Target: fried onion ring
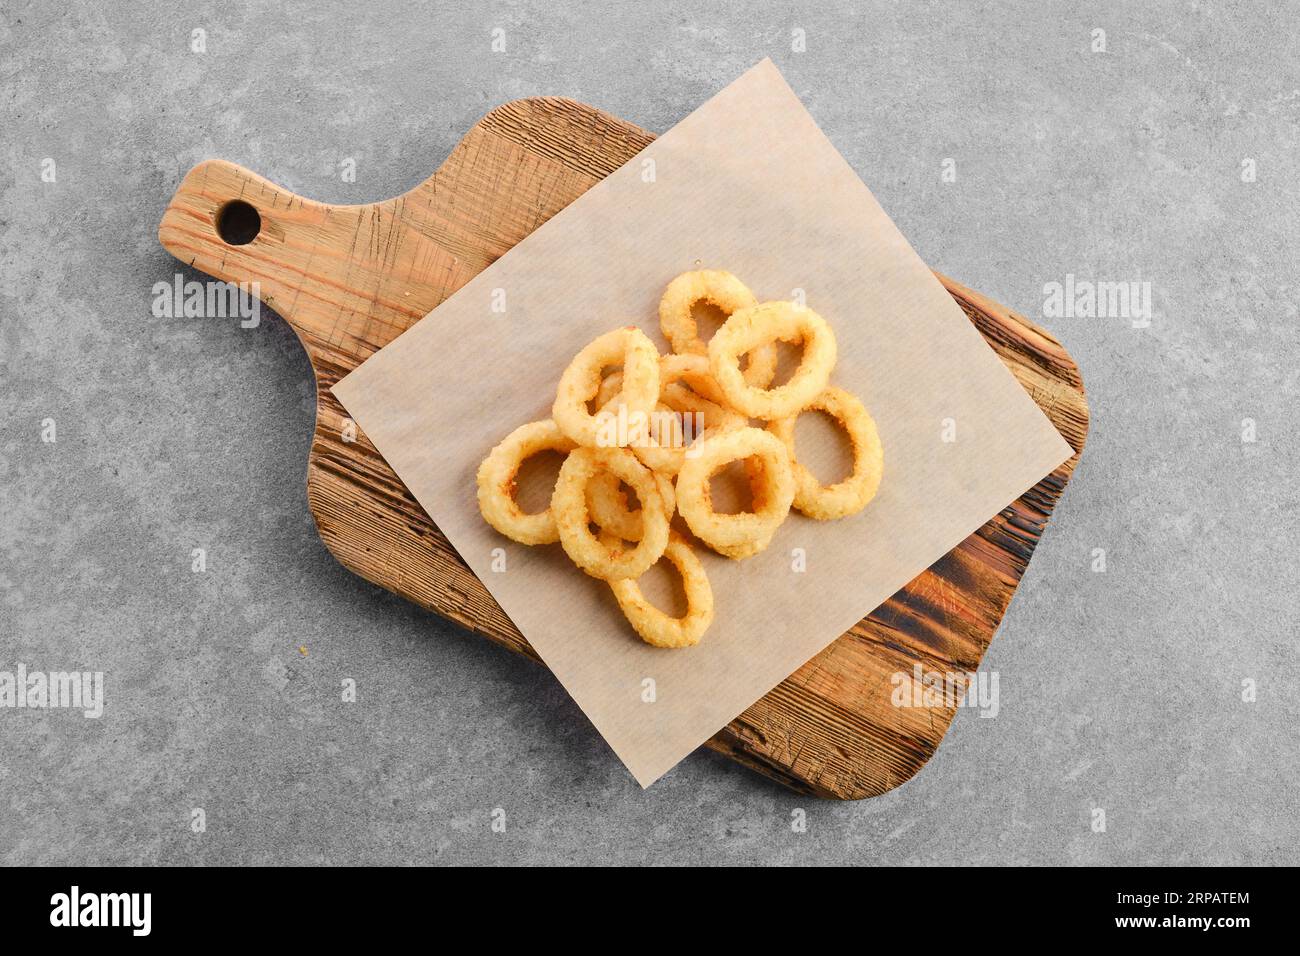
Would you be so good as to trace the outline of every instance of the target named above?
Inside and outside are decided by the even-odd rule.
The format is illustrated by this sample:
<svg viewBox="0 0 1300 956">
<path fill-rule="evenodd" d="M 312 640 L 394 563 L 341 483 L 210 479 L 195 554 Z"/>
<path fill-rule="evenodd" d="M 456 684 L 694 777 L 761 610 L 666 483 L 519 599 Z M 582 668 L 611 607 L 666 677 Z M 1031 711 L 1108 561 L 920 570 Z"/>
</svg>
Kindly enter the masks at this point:
<svg viewBox="0 0 1300 956">
<path fill-rule="evenodd" d="M 681 578 L 687 601 L 687 613 L 681 618 L 671 617 L 646 600 L 637 581 L 631 578 L 608 582 L 627 620 L 647 644 L 663 648 L 681 648 L 695 645 L 711 624 L 714 616 L 713 594 L 705 570 L 684 537 L 674 531 L 670 535 L 663 557 L 673 564 Z M 616 535 L 604 531 L 599 541 L 613 552 L 622 547 Z"/>
<path fill-rule="evenodd" d="M 795 493 L 795 483 L 785 446 L 774 436 L 762 430 L 747 426 L 725 431 L 702 442 L 696 456 L 686 458 L 677 480 L 677 507 L 693 533 L 703 542 L 729 557 L 748 557 L 764 549 L 788 513 Z M 735 514 L 718 514 L 713 510 L 709 483 L 713 474 L 732 461 L 756 458 L 762 467 L 749 471 L 751 479 L 761 479 L 754 493 L 754 511 Z"/>
<path fill-rule="evenodd" d="M 745 284 L 729 272 L 718 270 L 699 270 L 681 274 L 669 283 L 660 301 L 659 312 L 661 329 L 675 353 L 707 355 L 707 344 L 700 339 L 697 323 L 692 312 L 693 306 L 700 302 L 709 302 L 729 317 L 737 311 L 757 305 L 757 300 Z M 770 384 L 776 373 L 778 355 L 774 345 L 769 343 L 754 350 L 744 374 L 746 383 L 763 388 Z"/>
<path fill-rule="evenodd" d="M 837 349 L 834 335 L 824 320 L 813 310 L 787 302 L 769 302 L 735 312 L 710 340 L 708 351 L 712 376 L 732 407 L 749 417 L 771 420 L 795 414 L 816 398 L 826 387 L 836 360 Z M 758 388 L 745 381 L 739 368 L 740 357 L 748 351 L 777 340 L 803 343 L 803 355 L 799 366 L 788 382 L 771 389 Z"/>
<path fill-rule="evenodd" d="M 627 494 L 622 489 L 620 480 L 610 472 L 599 471 L 593 477 L 587 486 L 587 503 L 591 522 L 625 541 L 639 541 L 642 536 L 643 515 L 641 509 L 630 510 Z M 666 513 L 670 521 L 675 510 L 675 489 L 669 476 L 655 473 L 655 480 L 665 504 Z"/>
<path fill-rule="evenodd" d="M 572 451 L 561 467 L 551 505 L 561 545 L 572 560 L 587 574 L 603 580 L 613 580 L 637 577 L 658 560 L 667 546 L 669 529 L 667 508 L 653 474 L 625 448 L 593 448 L 579 447 Z M 632 488 L 641 503 L 641 538 L 634 550 L 613 554 L 591 534 L 586 488 L 598 471 L 608 471 Z"/>
<path fill-rule="evenodd" d="M 794 433 L 797 414 L 769 422 L 767 429 L 784 443 L 788 451 L 796 484 L 796 494 L 792 505 L 806 516 L 819 520 L 830 520 L 849 516 L 862 510 L 876 494 L 882 477 L 883 463 L 882 447 L 874 421 L 857 397 L 839 388 L 829 387 L 808 405 L 805 410 L 820 410 L 837 420 L 848 435 L 853 451 L 853 469 L 848 478 L 829 486 L 822 485 L 814 475 L 796 459 Z"/>
<path fill-rule="evenodd" d="M 523 512 L 515 498 L 516 478 L 523 461 L 547 449 L 567 454 L 575 447 L 574 442 L 561 433 L 553 421 L 549 419 L 526 424 L 516 429 L 494 448 L 480 465 L 477 474 L 477 497 L 482 516 L 496 530 L 515 541 L 528 545 L 548 544 L 560 540 L 551 508 L 532 514 Z"/>
<path fill-rule="evenodd" d="M 755 457 L 744 459 L 743 466 L 751 492 L 751 509 L 755 512 L 761 511 L 765 506 L 768 492 L 768 487 L 765 481 L 762 461 Z M 767 548 L 777 530 L 774 526 L 767 534 L 753 540 L 734 546 L 723 546 L 714 548 L 717 553 L 734 560 L 738 560 L 754 556 Z"/>
<path fill-rule="evenodd" d="M 637 414 L 646 420 L 659 399 L 659 355 L 652 341 L 639 329 L 630 326 L 603 334 L 582 349 L 562 374 L 552 410 L 553 419 L 562 432 L 579 445 L 586 447 L 623 447 L 636 440 L 636 429 L 609 429 L 608 412 L 603 408 L 594 415 L 590 413 L 587 403 L 597 396 L 602 384 L 601 373 L 605 366 L 622 364 L 621 390 L 629 421 L 635 421 Z"/>
</svg>

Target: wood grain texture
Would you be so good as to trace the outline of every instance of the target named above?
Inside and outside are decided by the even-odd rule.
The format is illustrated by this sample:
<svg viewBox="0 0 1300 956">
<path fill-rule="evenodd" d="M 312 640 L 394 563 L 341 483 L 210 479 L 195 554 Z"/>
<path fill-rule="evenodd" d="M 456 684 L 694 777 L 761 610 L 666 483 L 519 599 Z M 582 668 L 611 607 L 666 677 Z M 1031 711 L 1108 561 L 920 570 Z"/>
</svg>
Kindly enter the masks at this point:
<svg viewBox="0 0 1300 956">
<path fill-rule="evenodd" d="M 520 240 L 650 143 L 653 135 L 583 104 L 555 97 L 514 101 L 492 111 L 471 130 L 432 177 L 401 197 L 370 205 L 338 206 L 308 201 L 228 162 L 206 161 L 188 173 L 161 220 L 159 239 L 174 256 L 221 280 L 259 283 L 261 298 L 288 321 L 301 340 L 316 373 L 318 406 L 307 476 L 308 500 L 322 539 L 342 564 L 363 577 L 521 654 L 537 655 L 366 438 L 344 441 L 346 414 L 329 390 L 340 378 L 411 326 Z M 942 275 L 940 279 L 1077 454 L 716 734 L 708 746 L 799 791 L 843 800 L 878 795 L 912 777 L 935 751 L 955 712 L 953 706 L 902 708 L 891 705 L 892 675 L 911 671 L 964 672 L 976 670 L 1078 458 L 1089 422 L 1079 370 L 1057 341 L 1027 320 Z M 228 246 L 217 234 L 214 217 L 227 202 L 238 199 L 253 205 L 262 217 L 261 233 L 248 245 Z"/>
</svg>

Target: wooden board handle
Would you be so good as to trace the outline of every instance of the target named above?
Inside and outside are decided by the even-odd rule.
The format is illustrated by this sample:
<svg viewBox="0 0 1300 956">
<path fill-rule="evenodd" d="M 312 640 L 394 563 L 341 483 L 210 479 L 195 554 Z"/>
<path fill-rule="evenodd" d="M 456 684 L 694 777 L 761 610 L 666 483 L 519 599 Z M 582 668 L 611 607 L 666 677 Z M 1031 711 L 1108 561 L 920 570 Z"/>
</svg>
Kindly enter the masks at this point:
<svg viewBox="0 0 1300 956">
<path fill-rule="evenodd" d="M 256 284 L 258 296 L 292 325 L 315 364 L 355 366 L 357 355 L 368 356 L 432 310 L 446 295 L 449 276 L 455 281 L 458 261 L 437 243 L 436 205 L 420 201 L 427 183 L 403 196 L 367 205 L 330 205 L 306 199 L 238 165 L 214 159 L 199 164 L 187 174 L 167 208 L 159 228 L 159 242 L 177 258 L 223 281 Z"/>
</svg>

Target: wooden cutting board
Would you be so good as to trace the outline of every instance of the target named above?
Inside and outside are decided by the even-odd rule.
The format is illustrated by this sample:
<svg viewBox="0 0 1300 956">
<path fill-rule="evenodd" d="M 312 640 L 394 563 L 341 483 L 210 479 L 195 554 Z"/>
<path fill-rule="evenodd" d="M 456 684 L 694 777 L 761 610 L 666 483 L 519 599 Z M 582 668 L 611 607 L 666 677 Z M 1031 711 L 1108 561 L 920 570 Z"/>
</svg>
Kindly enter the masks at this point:
<svg viewBox="0 0 1300 956">
<path fill-rule="evenodd" d="M 159 225 L 159 240 L 175 257 L 223 281 L 259 283 L 261 298 L 289 322 L 307 351 L 317 380 L 317 421 L 307 472 L 307 499 L 324 543 L 346 568 L 521 654 L 537 655 L 329 391 L 333 384 L 420 319 L 541 224 L 653 141 L 652 134 L 584 104 L 557 98 L 533 98 L 506 103 L 480 120 L 430 179 L 400 197 L 369 205 L 327 205 L 304 199 L 234 164 L 208 160 L 188 172 Z M 912 777 L 935 751 L 956 710 L 951 706 L 901 708 L 891 704 L 892 675 L 901 672 L 968 672 L 976 670 L 1077 461 L 1088 428 L 1088 411 L 1078 368 L 1057 341 L 1026 319 L 949 279 L 939 277 L 965 312 L 1074 449 L 1077 454 L 715 735 L 708 746 L 799 791 L 843 800 L 881 794 Z"/>
</svg>

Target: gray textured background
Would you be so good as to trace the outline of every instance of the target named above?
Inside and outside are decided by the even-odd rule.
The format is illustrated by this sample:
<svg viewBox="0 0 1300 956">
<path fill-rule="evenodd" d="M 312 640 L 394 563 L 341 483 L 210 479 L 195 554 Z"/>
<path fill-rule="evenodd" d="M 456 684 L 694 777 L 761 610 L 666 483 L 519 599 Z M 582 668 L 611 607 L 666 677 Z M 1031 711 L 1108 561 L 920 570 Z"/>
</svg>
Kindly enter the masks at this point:
<svg viewBox="0 0 1300 956">
<path fill-rule="evenodd" d="M 785 4 L 512 3 L 436 11 L 401 3 L 32 4 L 5 0 L 0 17 L 0 669 L 103 669 L 108 681 L 105 717 L 0 709 L 0 862 L 451 862 L 1258 863 L 1289 861 L 1296 841 L 1295 492 L 1297 157 L 1300 99 L 1295 41 L 1300 13 L 1226 3 L 1107 5 L 1089 14 L 1068 3 L 829 3 L 792 14 Z M 642 793 L 548 673 L 375 589 L 340 568 L 318 540 L 302 491 L 315 394 L 308 362 L 283 322 L 153 318 L 150 287 L 179 269 L 155 240 L 160 212 L 187 168 L 207 156 L 235 160 L 308 197 L 340 203 L 385 199 L 425 179 L 473 122 L 498 102 L 533 94 L 570 95 L 661 132 L 764 55 L 770 57 L 930 264 L 1034 317 L 1041 313 L 1044 283 L 1065 277 L 1152 283 L 1156 316 L 1145 330 L 1123 319 L 1043 319 L 1082 366 L 1094 415 L 1086 454 L 986 660 L 1001 676 L 1001 714 L 990 721 L 963 710 L 937 755 L 913 781 L 874 801 L 839 805 L 796 796 L 705 751 Z M 358 679 L 360 702 L 338 702 L 340 678 Z M 192 548 L 207 548 L 208 572 L 190 573 Z M 190 808 L 205 808 L 207 833 L 190 832 Z M 1106 29 L 1107 53 L 1089 52 L 1093 28 Z M 490 831 L 491 808 L 507 810 L 507 832 Z M 791 832 L 791 809 L 807 810 L 808 832 Z M 190 52 L 192 29 L 207 30 L 207 53 Z M 340 181 L 339 162 L 356 159 L 356 183 Z M 1091 572 L 1093 548 L 1107 550 L 1107 573 Z M 58 442 L 40 441 L 44 418 L 57 420 Z M 505 29 L 506 53 L 490 52 L 492 28 Z M 944 158 L 956 159 L 957 182 L 940 182 Z M 793 28 L 806 30 L 807 52 L 791 52 Z M 1107 810 L 1107 832 L 1089 829 L 1096 807 Z M 57 182 L 41 182 L 43 159 L 56 160 Z M 1242 159 L 1254 159 L 1259 180 L 1242 182 Z M 1257 681 L 1258 701 L 1241 701 L 1246 678 Z M 1241 441 L 1245 418 L 1256 422 L 1258 441 Z"/>
</svg>

